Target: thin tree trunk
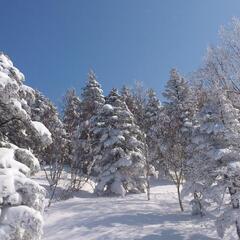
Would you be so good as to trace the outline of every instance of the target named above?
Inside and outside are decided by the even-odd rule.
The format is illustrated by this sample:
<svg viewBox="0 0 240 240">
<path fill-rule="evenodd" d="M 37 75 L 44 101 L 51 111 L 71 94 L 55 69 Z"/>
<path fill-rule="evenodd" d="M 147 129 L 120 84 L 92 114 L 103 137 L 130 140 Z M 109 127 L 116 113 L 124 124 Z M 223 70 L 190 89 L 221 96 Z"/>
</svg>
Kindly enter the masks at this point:
<svg viewBox="0 0 240 240">
<path fill-rule="evenodd" d="M 229 187 L 228 190 L 229 188 L 229 192 L 231 197 L 231 201 L 233 209 L 239 209 L 239 200 L 234 198 L 234 196 L 236 193 L 237 192 L 235 188 L 234 190 L 234 187 Z M 240 227 L 237 219 L 235 222 L 236 227 L 236 231 L 239 239 L 240 239 Z"/>
<path fill-rule="evenodd" d="M 150 180 L 148 175 L 147 177 L 147 199 L 149 202 L 150 198 Z"/>
<path fill-rule="evenodd" d="M 181 198 L 180 193 L 180 183 L 175 184 L 177 185 L 177 190 L 179 205 L 182 212 L 184 211 L 184 210 Z"/>
<path fill-rule="evenodd" d="M 235 226 L 236 224 L 236 229 L 239 240 L 240 238 L 240 228 L 237 220 L 236 219 Z"/>
</svg>

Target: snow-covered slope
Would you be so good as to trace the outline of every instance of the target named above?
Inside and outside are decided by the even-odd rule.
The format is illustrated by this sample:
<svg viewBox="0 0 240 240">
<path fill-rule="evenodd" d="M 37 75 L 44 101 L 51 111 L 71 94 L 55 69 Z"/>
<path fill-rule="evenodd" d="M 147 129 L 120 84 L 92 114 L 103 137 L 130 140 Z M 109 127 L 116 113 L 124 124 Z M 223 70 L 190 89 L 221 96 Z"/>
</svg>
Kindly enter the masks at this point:
<svg viewBox="0 0 240 240">
<path fill-rule="evenodd" d="M 192 239 L 196 240 L 219 239 L 215 230 L 214 221 L 211 217 L 197 218 L 191 216 L 189 206 L 185 205 L 187 209 L 186 213 L 181 213 L 179 209 L 175 186 L 165 182 L 154 183 L 150 202 L 146 200 L 146 195 L 142 194 L 128 195 L 124 198 L 118 197 L 96 197 L 86 191 L 81 193 L 81 197 L 77 197 L 61 202 L 56 203 L 46 210 L 45 215 L 44 240 L 64 240 L 68 239 L 75 240 L 122 240 L 126 239 L 131 240 L 173 240 Z M 230 235 L 227 239 L 233 239 Z"/>
</svg>

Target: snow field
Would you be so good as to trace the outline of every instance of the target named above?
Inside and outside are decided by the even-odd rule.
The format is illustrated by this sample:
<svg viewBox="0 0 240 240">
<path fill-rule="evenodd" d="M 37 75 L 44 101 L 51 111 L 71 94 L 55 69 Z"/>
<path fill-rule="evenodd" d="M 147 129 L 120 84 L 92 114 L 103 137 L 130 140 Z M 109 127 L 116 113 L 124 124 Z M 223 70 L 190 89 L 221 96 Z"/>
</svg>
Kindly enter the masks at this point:
<svg viewBox="0 0 240 240">
<path fill-rule="evenodd" d="M 43 240 L 63 240 L 67 239 L 76 240 L 122 240 L 126 239 L 131 240 L 181 240 L 183 239 L 196 240 L 219 239 L 216 232 L 213 218 L 209 217 L 199 218 L 201 217 L 192 217 L 190 213 L 190 207 L 186 201 L 185 204 L 186 212 L 180 213 L 175 186 L 165 182 L 160 182 L 151 188 L 151 200 L 147 202 L 145 194 L 138 194 L 128 195 L 124 198 L 120 197 L 95 197 L 91 192 L 90 188 L 85 189 L 77 196 L 71 199 L 53 204 L 50 208 L 46 209 L 44 219 L 45 217 L 44 235 Z"/>
</svg>

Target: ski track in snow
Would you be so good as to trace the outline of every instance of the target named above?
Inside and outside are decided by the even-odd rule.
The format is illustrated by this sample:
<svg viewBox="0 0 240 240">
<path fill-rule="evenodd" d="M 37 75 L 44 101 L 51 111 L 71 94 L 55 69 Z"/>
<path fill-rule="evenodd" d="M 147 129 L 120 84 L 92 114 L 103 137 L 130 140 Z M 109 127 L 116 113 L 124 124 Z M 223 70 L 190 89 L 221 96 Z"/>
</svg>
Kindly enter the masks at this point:
<svg viewBox="0 0 240 240">
<path fill-rule="evenodd" d="M 97 197 L 86 191 L 82 191 L 79 197 L 75 197 L 61 202 L 53 203 L 51 207 L 46 209 L 44 217 L 45 221 L 43 240 L 122 240 L 126 239 L 131 240 L 181 240 L 185 239 L 194 240 L 209 240 L 218 239 L 214 224 L 214 219 L 207 217 L 202 218 L 198 217 L 192 217 L 190 214 L 190 207 L 185 203 L 186 212 L 181 213 L 179 209 L 175 186 L 165 182 L 160 182 L 151 188 L 151 200 L 147 202 L 145 194 L 128 195 L 124 198 L 120 197 Z"/>
</svg>

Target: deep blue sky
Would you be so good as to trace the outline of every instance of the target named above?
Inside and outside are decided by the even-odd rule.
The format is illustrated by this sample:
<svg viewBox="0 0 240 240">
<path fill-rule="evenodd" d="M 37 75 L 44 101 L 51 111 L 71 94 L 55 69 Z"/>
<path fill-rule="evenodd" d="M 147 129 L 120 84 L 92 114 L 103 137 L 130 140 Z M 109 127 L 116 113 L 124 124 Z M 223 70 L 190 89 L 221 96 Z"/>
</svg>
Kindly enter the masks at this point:
<svg viewBox="0 0 240 240">
<path fill-rule="evenodd" d="M 143 81 L 146 87 L 152 87 L 160 94 L 167 80 L 169 69 L 176 66 L 182 73 L 187 74 L 198 67 L 200 63 L 207 45 L 216 43 L 219 26 L 228 23 L 233 16 L 240 16 L 240 0 L 235 0 L 0 0 L 1 7 L 0 20 L 0 49 L 9 55 L 16 65 L 25 75 L 27 84 L 41 91 L 57 104 L 67 88 L 75 87 L 79 91 L 85 82 L 88 70 L 91 66 L 95 71 L 106 95 L 112 87 L 119 87 L 124 84 L 131 85 L 137 80 Z"/>
</svg>

